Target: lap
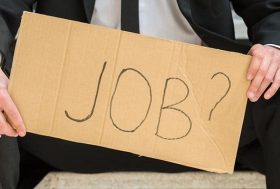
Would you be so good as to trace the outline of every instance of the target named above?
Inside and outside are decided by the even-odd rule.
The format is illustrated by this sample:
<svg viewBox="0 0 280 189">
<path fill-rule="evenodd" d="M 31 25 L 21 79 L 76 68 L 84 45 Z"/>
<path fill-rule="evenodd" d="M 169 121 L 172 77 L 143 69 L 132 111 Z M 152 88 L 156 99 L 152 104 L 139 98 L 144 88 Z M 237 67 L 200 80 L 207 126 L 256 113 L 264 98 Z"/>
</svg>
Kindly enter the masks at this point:
<svg viewBox="0 0 280 189">
<path fill-rule="evenodd" d="M 178 165 L 162 161 L 144 157 L 129 153 L 105 148 L 97 146 L 76 143 L 63 140 L 40 136 L 38 135 L 30 134 L 24 138 L 19 141 L 21 147 L 22 147 L 49 164 L 58 169 L 68 171 L 84 173 L 106 172 L 109 171 L 151 171 L 174 172 L 193 170 L 193 169 Z M 36 145 L 32 144 L 36 143 Z"/>
<path fill-rule="evenodd" d="M 19 140 L 21 147 L 53 166 L 59 169 L 64 170 L 78 172 L 94 172 L 120 170 L 145 170 L 180 171 L 188 170 L 189 169 L 182 166 L 138 156 L 133 154 L 104 148 L 96 146 L 81 144 L 32 134 L 28 134 L 26 137 Z M 275 117 L 276 113 L 280 107 L 278 106 L 280 93 L 278 93 L 269 101 L 262 99 L 255 103 L 249 102 L 247 103 L 246 112 L 244 119 L 237 160 L 247 164 L 251 168 L 256 169 L 261 172 L 264 172 L 263 153 L 263 144 L 265 129 L 266 128 L 270 127 L 271 120 L 276 119 L 280 121 L 280 117 Z M 280 133 L 280 129 L 276 132 Z"/>
<path fill-rule="evenodd" d="M 48 137 L 44 137 L 32 134 L 28 134 L 26 137 L 19 139 L 19 146 L 53 167 L 62 170 L 77 172 L 88 173 L 110 171 L 123 171 L 128 170 L 133 171 L 157 171 L 170 172 L 187 171 L 192 169 L 170 163 L 143 157 L 124 152 L 117 151 L 95 146 L 75 143 Z M 255 103 L 248 102 L 245 115 L 238 153 L 237 160 L 246 166 L 268 175 L 274 180 L 275 175 L 280 174 L 280 165 L 278 162 L 280 155 L 280 137 L 278 137 L 280 130 L 280 100 L 278 91 L 277 95 L 268 101 L 261 99 Z M 19 154 L 16 139 L 10 139 L 6 137 L 0 140 L 0 161 L 9 162 L 5 165 L 0 163 L 0 181 L 6 178 L 3 177 L 8 171 L 10 175 L 13 174 L 13 180 L 19 179 L 16 173 L 18 169 Z M 4 175 L 3 170 L 7 172 Z M 266 171 L 270 169 L 273 171 Z"/>
</svg>

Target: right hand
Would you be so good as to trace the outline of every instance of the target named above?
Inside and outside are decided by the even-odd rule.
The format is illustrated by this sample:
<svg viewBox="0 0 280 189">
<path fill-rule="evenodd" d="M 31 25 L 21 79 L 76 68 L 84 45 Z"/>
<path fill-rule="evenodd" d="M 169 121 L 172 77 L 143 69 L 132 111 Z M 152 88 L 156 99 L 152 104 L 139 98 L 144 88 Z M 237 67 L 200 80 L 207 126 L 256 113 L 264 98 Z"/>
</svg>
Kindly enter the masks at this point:
<svg viewBox="0 0 280 189">
<path fill-rule="evenodd" d="M 26 129 L 20 114 L 16 106 L 12 100 L 8 92 L 8 84 L 9 80 L 2 70 L 0 68 L 0 135 L 4 135 L 12 137 L 16 137 L 20 136 L 22 137 L 26 135 Z"/>
</svg>

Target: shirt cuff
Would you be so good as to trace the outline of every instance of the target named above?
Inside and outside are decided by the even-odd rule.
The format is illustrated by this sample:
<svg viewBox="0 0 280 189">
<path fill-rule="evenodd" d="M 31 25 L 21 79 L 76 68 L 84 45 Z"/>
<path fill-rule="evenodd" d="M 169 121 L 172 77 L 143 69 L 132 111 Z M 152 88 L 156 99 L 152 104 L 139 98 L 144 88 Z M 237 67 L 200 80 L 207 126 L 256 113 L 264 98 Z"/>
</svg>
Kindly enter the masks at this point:
<svg viewBox="0 0 280 189">
<path fill-rule="evenodd" d="M 274 47 L 280 50 L 280 45 L 270 44 L 266 44 L 264 45 Z"/>
</svg>

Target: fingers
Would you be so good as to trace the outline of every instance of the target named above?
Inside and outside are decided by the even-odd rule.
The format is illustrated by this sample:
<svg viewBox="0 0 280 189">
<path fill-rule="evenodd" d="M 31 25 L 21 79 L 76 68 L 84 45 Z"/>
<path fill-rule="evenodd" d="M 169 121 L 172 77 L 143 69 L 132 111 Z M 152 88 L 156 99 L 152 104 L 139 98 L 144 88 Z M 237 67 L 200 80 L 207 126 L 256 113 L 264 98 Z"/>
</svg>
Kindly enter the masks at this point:
<svg viewBox="0 0 280 189">
<path fill-rule="evenodd" d="M 251 100 L 253 102 L 257 101 L 261 96 L 267 88 L 271 83 L 271 81 L 264 79 L 261 84 L 261 85 L 258 90 L 256 94 Z"/>
<path fill-rule="evenodd" d="M 257 51 L 253 56 L 251 64 L 252 65 L 251 67 L 252 69 L 248 71 L 248 78 L 253 77 L 253 79 L 247 93 L 248 98 L 252 101 L 254 102 L 254 101 L 258 100 L 258 95 L 266 89 L 270 83 L 265 80 L 264 79 L 267 74 L 268 70 L 270 66 L 270 62 L 271 60 L 270 56 L 266 55 L 267 56 L 261 56 L 259 55 L 259 51 Z M 263 54 L 265 52 L 264 50 Z"/>
<path fill-rule="evenodd" d="M 280 69 L 278 69 L 278 71 L 276 73 L 273 84 L 271 86 L 266 92 L 264 95 L 265 100 L 266 99 L 270 99 L 272 96 L 276 95 L 275 94 L 278 90 L 280 86 Z"/>
<path fill-rule="evenodd" d="M 250 86 L 247 92 L 247 97 L 253 102 L 257 101 L 264 92 L 269 86 L 272 82 L 276 83 L 271 85 L 270 90 L 267 91 L 264 96 L 267 99 L 271 98 L 277 91 L 279 87 L 277 81 L 275 81 L 276 76 L 279 68 L 280 60 L 280 50 L 277 49 L 273 47 L 260 45 L 254 45 L 251 49 L 248 54 L 249 54 L 253 56 L 248 70 L 247 77 L 251 82 Z M 280 77 L 280 72 L 279 75 Z M 273 81 L 274 78 L 274 82 Z"/>
<path fill-rule="evenodd" d="M 263 80 L 261 85 L 257 92 L 256 96 L 256 100 L 260 98 L 260 97 L 268 87 L 273 81 L 277 71 L 278 71 L 278 64 L 276 62 L 272 62 L 270 65 L 270 68 L 269 68 L 267 73 Z M 268 95 L 264 95 L 265 99 L 269 99 L 270 98 L 266 98 L 270 95 L 266 94 Z"/>
<path fill-rule="evenodd" d="M 11 126 L 6 120 L 3 114 L 2 113 L 1 111 L 0 114 L 0 134 L 5 134 L 7 136 L 13 137 L 17 137 L 18 135 L 18 134 Z"/>
<path fill-rule="evenodd" d="M 252 80 L 255 76 L 261 64 L 263 57 L 263 55 L 256 54 L 258 55 L 250 54 L 253 56 L 248 70 L 247 77 L 248 80 Z"/>
<path fill-rule="evenodd" d="M 277 70 L 277 66 L 275 69 L 273 64 L 270 64 L 271 60 L 272 59 L 268 56 L 264 58 L 263 62 L 250 86 L 249 91 L 254 94 L 250 94 L 251 100 L 252 101 L 254 102 L 258 100 L 259 98 L 271 83 L 273 81 L 273 77 L 275 74 Z"/>
<path fill-rule="evenodd" d="M 6 119 L 10 126 L 15 129 L 18 135 L 22 137 L 26 135 L 26 130 L 22 119 L 19 112 L 18 111 L 9 94 L 7 90 L 4 90 L 0 89 L 0 106 L 3 111 L 4 111 L 4 115 L 6 116 Z"/>
</svg>

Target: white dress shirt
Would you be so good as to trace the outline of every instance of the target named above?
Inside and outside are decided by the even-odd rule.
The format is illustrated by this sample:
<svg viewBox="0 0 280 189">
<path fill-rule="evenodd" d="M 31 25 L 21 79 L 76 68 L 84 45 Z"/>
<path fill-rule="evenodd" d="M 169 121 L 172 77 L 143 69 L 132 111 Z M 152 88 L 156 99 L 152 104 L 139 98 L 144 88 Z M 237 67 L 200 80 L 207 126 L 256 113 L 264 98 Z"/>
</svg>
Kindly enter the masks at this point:
<svg viewBox="0 0 280 189">
<path fill-rule="evenodd" d="M 198 35 L 194 32 L 190 25 L 180 11 L 176 0 L 139 0 L 139 25 L 140 33 L 146 35 L 162 38 L 174 40 L 181 41 L 189 43 L 201 45 L 202 42 Z M 112 28 L 119 29 L 121 28 L 121 0 L 96 0 L 95 6 L 92 17 L 91 22 L 93 24 L 100 25 Z"/>
<path fill-rule="evenodd" d="M 190 25 L 182 14 L 179 8 L 176 0 L 139 0 L 139 25 L 140 33 L 146 35 L 162 38 L 180 41 L 193 44 L 202 45 L 203 43 L 199 36 L 195 33 Z M 95 6 L 91 20 L 91 24 L 101 25 L 107 27 L 118 29 L 122 28 L 121 27 L 121 0 L 96 0 Z M 246 27 L 242 19 L 239 17 L 238 21 L 242 22 L 243 31 L 245 31 L 244 27 Z M 280 47 L 279 45 L 271 44 L 265 44 L 279 49 Z M 240 28 L 240 22 L 238 27 Z M 244 35 L 241 36 L 244 38 Z"/>
</svg>

